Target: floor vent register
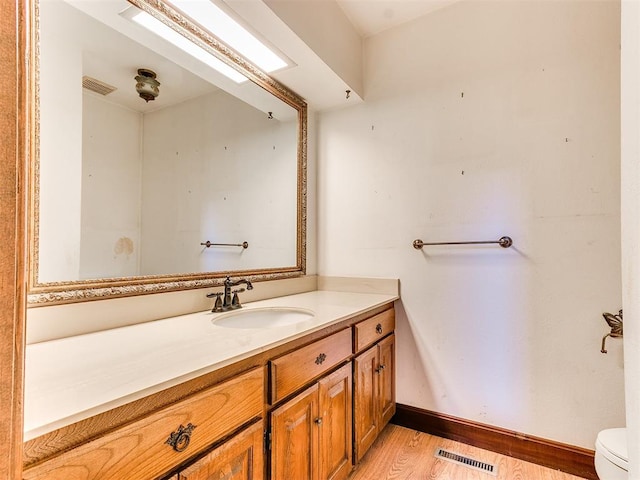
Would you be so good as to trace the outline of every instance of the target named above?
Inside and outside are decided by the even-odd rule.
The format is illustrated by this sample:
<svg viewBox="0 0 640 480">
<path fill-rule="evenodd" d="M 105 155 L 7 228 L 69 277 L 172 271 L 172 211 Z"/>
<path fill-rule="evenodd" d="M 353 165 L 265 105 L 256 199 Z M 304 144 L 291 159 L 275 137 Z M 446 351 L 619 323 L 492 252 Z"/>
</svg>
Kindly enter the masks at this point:
<svg viewBox="0 0 640 480">
<path fill-rule="evenodd" d="M 438 448 L 435 453 L 435 457 L 474 469 L 475 470 L 490 474 L 490 475 L 497 476 L 497 470 L 496 466 L 454 453 L 441 448 Z"/>
</svg>

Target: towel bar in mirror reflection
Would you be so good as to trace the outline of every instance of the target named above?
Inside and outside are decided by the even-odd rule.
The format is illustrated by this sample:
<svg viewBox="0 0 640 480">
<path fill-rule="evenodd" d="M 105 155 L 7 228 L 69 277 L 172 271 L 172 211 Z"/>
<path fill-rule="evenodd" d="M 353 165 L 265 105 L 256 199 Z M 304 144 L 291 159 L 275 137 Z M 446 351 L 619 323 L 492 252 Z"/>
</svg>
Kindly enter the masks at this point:
<svg viewBox="0 0 640 480">
<path fill-rule="evenodd" d="M 216 246 L 225 246 L 238 247 L 242 247 L 243 249 L 247 249 L 249 245 L 248 242 L 245 241 L 241 243 L 215 243 L 208 241 L 204 242 L 201 242 L 200 245 L 205 247 L 208 248 Z"/>
</svg>

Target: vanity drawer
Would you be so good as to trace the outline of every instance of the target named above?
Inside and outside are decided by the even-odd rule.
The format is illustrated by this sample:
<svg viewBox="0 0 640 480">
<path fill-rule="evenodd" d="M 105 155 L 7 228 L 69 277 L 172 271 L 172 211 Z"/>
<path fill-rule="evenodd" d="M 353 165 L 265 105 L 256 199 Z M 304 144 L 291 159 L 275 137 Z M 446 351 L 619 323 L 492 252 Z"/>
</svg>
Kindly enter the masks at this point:
<svg viewBox="0 0 640 480">
<path fill-rule="evenodd" d="M 395 330 L 395 309 L 390 309 L 354 325 L 354 353 L 358 353 Z"/>
<path fill-rule="evenodd" d="M 270 361 L 271 389 L 270 397 L 271 405 L 284 398 L 314 379 L 350 357 L 352 337 L 350 329 L 346 329 Z"/>
<path fill-rule="evenodd" d="M 261 416 L 263 407 L 264 369 L 256 368 L 151 414 L 144 418 L 24 471 L 23 480 L 91 480 L 146 480 L 157 477 L 183 462 L 254 418 Z M 176 446 L 171 446 L 167 441 L 173 436 L 177 441 Z M 192 433 L 184 432 L 192 427 Z"/>
</svg>

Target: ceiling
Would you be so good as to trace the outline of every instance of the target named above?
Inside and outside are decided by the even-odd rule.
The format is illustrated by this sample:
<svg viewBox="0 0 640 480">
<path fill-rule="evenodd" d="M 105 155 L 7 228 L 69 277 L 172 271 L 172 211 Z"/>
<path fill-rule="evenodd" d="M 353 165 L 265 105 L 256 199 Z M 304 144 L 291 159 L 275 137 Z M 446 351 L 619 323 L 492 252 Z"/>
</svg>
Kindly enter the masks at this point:
<svg viewBox="0 0 640 480">
<path fill-rule="evenodd" d="M 414 19 L 460 0 L 337 0 L 337 2 L 360 35 L 364 37 L 372 36 L 383 31 Z"/>
<path fill-rule="evenodd" d="M 345 90 L 352 90 L 350 104 L 360 101 L 359 92 L 352 88 L 317 54 L 288 28 L 283 28 L 284 24 L 265 3 L 242 0 L 225 0 L 248 24 L 266 29 L 259 32 L 293 60 L 296 67 L 273 73 L 274 77 L 306 98 L 309 104 L 319 110 L 345 105 Z M 86 43 L 92 45 L 96 43 L 113 47 L 114 54 L 107 60 L 106 53 L 88 55 L 84 62 L 89 70 L 86 74 L 120 88 L 109 97 L 114 101 L 118 95 L 130 94 L 131 108 L 142 111 L 150 111 L 165 106 L 173 98 L 170 103 L 182 101 L 180 93 L 190 98 L 200 93 L 197 77 L 193 75 L 194 85 L 175 92 L 171 91 L 173 77 L 189 77 L 188 70 L 196 67 L 190 63 L 176 69 L 175 76 L 171 67 L 149 59 L 155 55 L 152 51 L 133 55 L 140 49 L 124 48 L 114 40 L 105 41 L 103 36 L 98 35 L 98 28 L 89 28 Z M 459 0 L 335 0 L 360 37 L 366 38 L 434 11 Z M 127 5 L 126 0 L 91 2 L 84 0 L 65 0 L 89 15 L 132 38 L 143 33 L 135 31 L 132 23 L 123 19 L 117 13 Z M 159 75 L 161 95 L 158 101 L 146 104 L 138 98 L 133 87 L 134 66 L 143 64 L 147 68 L 155 69 Z M 260 87 L 255 89 L 261 94 L 257 100 L 246 85 L 237 85 L 221 77 L 216 83 L 224 85 L 223 89 L 264 111 L 274 111 L 278 118 L 283 118 L 289 113 L 279 110 L 274 98 Z M 152 36 L 136 40 L 144 45 L 155 45 Z M 158 46 L 151 49 L 169 58 L 172 50 L 160 51 Z M 114 77 L 116 70 L 124 72 L 121 81 Z M 323 2 L 328 0 L 292 0 L 296 2 Z M 207 79 L 211 72 L 193 72 Z M 146 58 L 145 62 L 134 61 L 136 56 Z M 118 70 L 113 65 L 125 65 Z"/>
</svg>

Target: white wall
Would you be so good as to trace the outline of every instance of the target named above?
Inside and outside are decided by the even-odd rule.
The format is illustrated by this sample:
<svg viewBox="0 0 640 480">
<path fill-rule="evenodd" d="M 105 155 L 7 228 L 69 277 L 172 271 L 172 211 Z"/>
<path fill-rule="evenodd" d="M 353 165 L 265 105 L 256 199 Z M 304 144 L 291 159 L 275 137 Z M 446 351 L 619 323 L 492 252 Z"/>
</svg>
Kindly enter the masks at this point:
<svg viewBox="0 0 640 480">
<path fill-rule="evenodd" d="M 625 380 L 626 415 L 629 459 L 629 480 L 640 480 L 640 330 L 637 323 L 640 318 L 640 296 L 638 292 L 640 285 L 640 166 L 639 162 L 640 152 L 640 4 L 635 1 L 622 1 L 621 16 L 621 81 L 622 195 L 622 272 L 624 316 Z"/>
<path fill-rule="evenodd" d="M 398 402 L 593 449 L 598 430 L 624 424 L 622 345 L 619 340 L 609 340 L 609 355 L 600 354 L 600 338 L 608 331 L 600 313 L 621 308 L 620 249 L 619 3 L 612 1 L 552 2 L 462 2 L 365 41 L 365 105 L 320 115 L 318 133 L 318 271 L 320 275 L 400 277 L 402 305 L 398 313 Z M 412 240 L 445 241 L 497 239 L 504 234 L 513 237 L 515 247 L 427 247 L 422 252 L 412 249 Z"/>
<path fill-rule="evenodd" d="M 143 206 L 141 273 L 146 275 L 181 272 L 243 270 L 296 265 L 297 120 L 268 119 L 266 114 L 221 91 L 144 115 Z M 249 249 L 234 247 L 203 247 L 199 244 L 208 240 L 215 243 L 249 243 Z"/>
<path fill-rule="evenodd" d="M 96 94 L 84 92 L 82 116 L 82 200 L 80 262 L 80 279 L 89 279 L 130 276 L 139 274 L 142 149 L 142 114 L 109 102 Z"/>
<path fill-rule="evenodd" d="M 43 207 L 81 215 L 81 232 L 64 231 L 43 221 L 45 239 L 64 238 L 75 232 L 79 237 L 72 245 L 74 270 L 51 280 L 102 278 L 204 271 L 248 270 L 296 265 L 297 173 L 297 117 L 293 114 L 285 120 L 273 118 L 224 92 L 218 91 L 182 103 L 143 114 L 115 104 L 92 93 L 81 94 L 81 110 L 73 120 L 81 119 L 81 166 L 75 167 L 82 175 L 81 181 L 59 182 L 51 195 L 45 190 Z M 42 166 L 49 175 L 50 161 L 70 163 L 70 158 L 59 158 L 70 149 L 62 148 L 49 156 L 50 146 Z M 199 244 L 207 240 L 220 243 L 249 242 L 249 249 L 218 247 L 206 249 Z M 63 255 L 49 254 L 56 262 L 42 262 L 47 272 L 63 260 L 71 264 Z M 83 90 L 75 80 L 75 88 L 64 96 L 71 99 Z M 64 137 L 51 135 L 52 127 L 47 123 L 47 132 L 51 138 Z M 81 197 L 72 202 L 68 198 L 78 194 L 81 188 Z M 58 219 L 65 215 L 50 215 Z"/>
<path fill-rule="evenodd" d="M 40 84 L 41 100 L 41 175 L 45 180 L 40 191 L 40 282 L 196 271 L 245 270 L 296 265 L 297 173 L 297 111 L 266 91 L 247 81 L 240 90 L 260 90 L 272 108 L 260 111 L 222 91 L 215 97 L 197 98 L 154 112 L 135 94 L 133 78 L 135 67 L 113 65 L 111 70 L 103 68 L 112 53 L 95 46 L 89 39 L 106 38 L 121 46 L 123 36 L 111 36 L 109 28 L 60 0 L 47 0 L 42 3 Z M 183 71 L 154 56 L 150 61 L 168 66 L 161 85 L 162 98 L 186 98 L 175 94 L 176 85 L 186 84 L 193 97 L 204 89 Z M 84 73 L 114 84 L 109 78 L 127 77 L 127 85 L 104 98 L 83 92 L 80 81 Z M 199 243 L 206 240 L 223 243 L 249 241 L 251 250 L 220 248 L 204 249 Z M 141 204 L 148 199 L 154 204 L 144 207 L 154 218 L 146 219 L 141 233 Z M 191 116 L 189 121 L 179 121 L 170 117 L 181 110 Z M 142 159 L 146 155 L 146 172 L 153 176 L 142 185 Z M 179 149 L 183 162 L 171 166 Z M 267 111 L 275 111 L 275 119 L 267 120 Z M 178 144 L 171 141 L 173 134 L 179 135 Z M 173 254 L 169 247 L 177 247 L 180 254 Z M 148 112 L 144 115 L 126 107 Z M 149 191 L 158 185 L 160 192 Z M 247 135 L 237 134 L 251 128 Z"/>
<path fill-rule="evenodd" d="M 79 273 L 80 251 L 81 182 L 82 146 L 82 90 L 79 84 L 82 74 L 82 51 L 76 40 L 75 30 L 70 27 L 77 22 L 78 12 L 68 5 L 60 3 L 42 2 L 40 9 L 40 54 L 39 75 L 40 131 L 39 141 L 40 155 L 40 176 L 51 180 L 40 187 L 39 210 L 39 282 L 59 281 L 63 279 L 76 279 Z"/>
<path fill-rule="evenodd" d="M 86 49 L 83 39 L 105 27 L 94 21 L 86 22 L 86 16 L 63 1 L 45 1 L 41 4 L 39 73 L 40 103 L 40 177 L 45 180 L 40 182 L 39 251 L 39 282 L 52 282 L 104 277 L 115 277 L 136 274 L 138 268 L 140 181 L 140 114 L 115 105 L 95 94 L 88 93 L 81 87 L 87 61 L 95 60 L 95 53 Z"/>
</svg>

